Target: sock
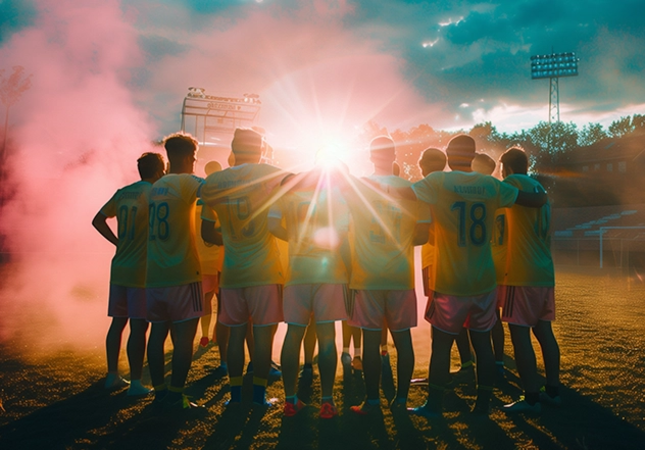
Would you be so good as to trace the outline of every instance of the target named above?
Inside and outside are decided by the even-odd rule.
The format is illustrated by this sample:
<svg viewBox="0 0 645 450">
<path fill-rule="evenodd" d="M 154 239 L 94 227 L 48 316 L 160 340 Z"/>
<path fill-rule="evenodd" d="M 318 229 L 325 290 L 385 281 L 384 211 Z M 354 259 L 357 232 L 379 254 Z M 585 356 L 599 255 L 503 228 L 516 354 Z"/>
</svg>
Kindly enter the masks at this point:
<svg viewBox="0 0 645 450">
<path fill-rule="evenodd" d="M 228 370 L 227 363 L 224 361 L 222 361 L 220 365 L 220 367 L 224 369 L 224 370 Z"/>
<path fill-rule="evenodd" d="M 323 396 L 322 398 L 321 396 L 321 403 L 329 403 L 333 405 L 334 405 L 333 397 L 331 396 L 327 397 Z"/>
<path fill-rule="evenodd" d="M 313 369 L 312 363 L 304 363 L 303 368 L 306 369 Z"/>
<path fill-rule="evenodd" d="M 348 345 L 347 347 L 343 347 L 342 353 L 346 353 L 349 354 L 350 352 L 350 348 Z"/>
<path fill-rule="evenodd" d="M 368 399 L 370 398 L 366 399 L 366 403 L 373 406 L 375 405 L 379 405 L 380 403 L 380 399 Z"/>
<path fill-rule="evenodd" d="M 298 400 L 297 395 L 292 395 L 294 396 L 286 396 L 285 399 L 287 403 L 296 404 Z"/>
<path fill-rule="evenodd" d="M 165 397 L 166 401 L 173 403 L 176 401 L 179 401 L 182 397 L 184 388 L 182 387 L 178 387 L 170 386 L 168 389 L 167 395 Z"/>
<path fill-rule="evenodd" d="M 253 402 L 257 404 L 264 404 L 265 402 L 266 387 L 269 380 L 253 376 Z"/>
<path fill-rule="evenodd" d="M 357 358 L 361 358 L 362 352 L 362 351 L 361 347 L 354 347 L 354 358 L 359 357 Z"/>
<path fill-rule="evenodd" d="M 242 389 L 243 379 L 242 375 L 237 377 L 230 377 L 229 381 L 231 390 L 231 402 L 241 402 L 242 398 Z"/>
<path fill-rule="evenodd" d="M 469 368 L 469 367 L 473 366 L 474 362 L 472 359 L 471 360 L 464 362 L 461 363 L 461 369 Z"/>
<path fill-rule="evenodd" d="M 503 367 L 505 366 L 504 361 L 497 361 L 494 363 L 498 366 L 502 366 Z"/>
<path fill-rule="evenodd" d="M 545 391 L 547 395 L 552 398 L 559 396 L 559 386 L 554 386 L 546 385 L 545 387 Z"/>
</svg>

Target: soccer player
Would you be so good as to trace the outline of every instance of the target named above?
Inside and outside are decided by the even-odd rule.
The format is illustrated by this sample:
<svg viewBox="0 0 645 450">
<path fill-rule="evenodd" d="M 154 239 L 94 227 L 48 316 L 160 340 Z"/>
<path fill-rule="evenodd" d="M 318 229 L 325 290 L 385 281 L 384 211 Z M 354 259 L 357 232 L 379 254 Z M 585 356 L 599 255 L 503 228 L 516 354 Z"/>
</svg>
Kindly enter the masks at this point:
<svg viewBox="0 0 645 450">
<path fill-rule="evenodd" d="M 195 225 L 196 224 L 195 232 L 197 237 L 196 242 L 202 270 L 202 287 L 205 299 L 205 308 L 204 315 L 200 320 L 202 335 L 200 342 L 201 347 L 205 347 L 209 344 L 210 340 L 209 336 L 212 313 L 212 302 L 219 288 L 219 275 L 221 270 L 220 261 L 221 246 L 210 244 L 206 244 L 201 237 L 202 220 L 201 215 L 203 207 L 203 202 L 200 198 L 197 202 Z M 209 161 L 204 168 L 206 176 L 222 169 L 221 164 L 216 161 Z M 217 331 L 218 323 L 216 323 L 213 342 L 217 342 Z"/>
<path fill-rule="evenodd" d="M 411 183 L 392 174 L 392 164 L 396 158 L 394 142 L 388 137 L 383 136 L 373 139 L 370 145 L 370 157 L 376 173 L 370 177 L 371 183 L 352 178 L 344 189 L 352 220 L 353 253 L 350 286 L 355 295 L 350 315 L 350 324 L 361 327 L 363 334 L 363 372 L 366 388 L 366 400 L 361 404 L 350 408 L 355 414 L 364 415 L 380 410 L 379 389 L 382 363 L 380 353 L 381 331 L 386 319 L 397 351 L 397 394 L 391 406 L 405 409 L 414 362 L 414 357 L 410 329 L 416 325 L 417 314 L 413 270 L 414 265 L 413 246 L 427 242 L 430 217 L 421 215 L 430 211 L 415 201 L 395 200 L 374 188 L 373 183 L 381 183 L 389 187 L 409 187 Z"/>
<path fill-rule="evenodd" d="M 296 395 L 297 374 L 301 345 L 308 323 L 313 315 L 319 350 L 318 364 L 321 380 L 321 405 L 319 417 L 327 420 L 338 415 L 332 395 L 338 357 L 335 342 L 335 321 L 346 319 L 345 301 L 348 281 L 347 269 L 342 259 L 341 248 L 347 246 L 348 210 L 339 192 L 333 190 L 331 184 L 334 168 L 318 165 L 314 170 L 286 178 L 282 186 L 288 190 L 271 208 L 269 218 L 269 228 L 275 236 L 289 243 L 289 270 L 284 292 L 283 303 L 284 317 L 288 327 L 282 350 L 281 363 L 285 394 L 284 415 L 288 417 L 295 415 L 306 406 Z M 284 217 L 286 226 L 281 225 Z"/>
<path fill-rule="evenodd" d="M 502 208 L 495 212 L 495 216 L 491 246 L 494 264 L 496 271 L 498 285 L 502 282 L 505 265 L 506 239 L 504 231 L 505 228 L 504 215 L 505 208 Z M 499 381 L 505 379 L 504 364 L 504 343 L 505 339 L 503 325 L 500 317 L 501 301 L 500 293 L 498 289 L 498 302 L 496 308 L 497 321 L 494 326 L 491 332 L 496 368 L 496 375 Z M 477 153 L 471 164 L 472 170 L 480 173 L 484 175 L 492 175 L 497 166 L 494 160 L 488 155 L 484 153 Z"/>
<path fill-rule="evenodd" d="M 218 320 L 231 329 L 228 351 L 228 365 L 231 394 L 229 406 L 241 403 L 242 374 L 244 363 L 244 342 L 248 323 L 252 318 L 254 341 L 254 353 L 252 357 L 254 368 L 254 383 L 253 402 L 260 405 L 271 405 L 266 399 L 266 388 L 270 369 L 273 340 L 277 324 L 283 320 L 281 289 L 284 279 L 275 237 L 268 231 L 268 211 L 273 200 L 272 193 L 279 185 L 286 174 L 279 169 L 267 164 L 259 163 L 265 145 L 263 137 L 252 129 L 236 129 L 232 143 L 235 166 L 212 174 L 207 178 L 202 197 L 205 203 L 215 211 L 221 223 L 221 237 L 225 250 L 224 263 L 220 282 L 221 310 Z"/>
<path fill-rule="evenodd" d="M 116 252 L 111 264 L 110 287 L 108 314 L 113 319 L 106 338 L 106 348 L 108 367 L 108 372 L 105 383 L 105 389 L 124 387 L 129 383 L 118 374 L 118 363 L 122 333 L 129 319 L 130 325 L 130 334 L 127 346 L 127 352 L 131 375 L 131 380 L 127 395 L 145 395 L 151 391 L 141 384 L 141 379 L 148 325 L 146 318 L 146 298 L 145 287 L 148 220 L 148 195 L 152 185 L 156 181 L 164 174 L 164 162 L 162 156 L 156 153 L 145 153 L 137 160 L 138 170 L 142 180 L 118 190 L 94 217 L 92 224 L 103 237 L 116 246 Z M 117 237 L 107 223 L 107 218 L 117 217 Z"/>
<path fill-rule="evenodd" d="M 427 417 L 441 416 L 444 389 L 449 380 L 450 352 L 451 346 L 468 316 L 471 340 L 477 356 L 478 395 L 474 411 L 487 414 L 495 376 L 495 366 L 489 333 L 495 322 L 496 280 L 490 246 L 493 212 L 497 209 L 515 203 L 538 207 L 546 202 L 546 194 L 523 192 L 494 178 L 470 171 L 472 159 L 475 155 L 475 142 L 470 136 L 460 135 L 451 140 L 446 151 L 451 172 L 435 172 L 416 183 L 410 188 L 389 189 L 385 186 L 386 191 L 403 198 L 419 199 L 431 204 L 435 229 L 435 241 L 439 257 L 436 262 L 434 295 L 426 313 L 426 319 L 431 323 L 433 336 L 429 376 L 429 391 L 426 403 L 410 412 Z"/>
<path fill-rule="evenodd" d="M 147 316 L 152 325 L 148 346 L 148 359 L 151 377 L 155 391 L 155 401 L 169 411 L 194 408 L 198 406 L 188 401 L 183 393 L 186 379 L 192 363 L 193 344 L 199 320 L 205 311 L 201 279 L 201 267 L 195 242 L 194 225 L 196 201 L 204 180 L 193 175 L 195 156 L 199 144 L 189 134 L 177 133 L 164 138 L 164 144 L 170 165 L 169 173 L 155 183 L 150 191 L 147 272 Z M 164 344 L 170 331 L 173 339 L 172 372 L 169 386 L 165 383 L 164 370 Z"/>
<path fill-rule="evenodd" d="M 516 206 L 506 209 L 506 218 L 508 237 L 505 277 L 500 292 L 503 299 L 502 320 L 508 323 L 514 348 L 515 359 L 525 392 L 525 396 L 518 401 L 504 406 L 504 410 L 510 412 L 532 412 L 539 413 L 541 409 L 540 401 L 557 405 L 561 402 L 559 394 L 559 376 L 560 354 L 558 343 L 553 333 L 551 322 L 555 319 L 554 280 L 554 269 L 550 247 L 550 204 L 548 203 L 538 209 Z M 527 176 L 528 160 L 524 151 L 517 148 L 511 148 L 502 155 L 500 160 L 505 183 L 527 191 L 544 192 L 543 188 L 539 182 Z M 540 380 L 537 372 L 536 359 L 530 335 L 532 329 L 541 347 L 546 373 L 546 392 L 540 393 Z"/>
</svg>

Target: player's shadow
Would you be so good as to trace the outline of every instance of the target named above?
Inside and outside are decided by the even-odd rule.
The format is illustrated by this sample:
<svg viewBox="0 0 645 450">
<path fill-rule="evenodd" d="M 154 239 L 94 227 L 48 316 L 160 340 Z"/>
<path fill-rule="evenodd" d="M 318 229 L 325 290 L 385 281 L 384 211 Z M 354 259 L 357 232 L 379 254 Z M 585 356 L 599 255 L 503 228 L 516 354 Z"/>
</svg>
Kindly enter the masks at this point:
<svg viewBox="0 0 645 450">
<path fill-rule="evenodd" d="M 126 429 L 138 420 L 138 411 L 150 402 L 151 398 L 143 399 L 128 397 L 125 389 L 118 392 L 106 392 L 103 386 L 103 379 L 92 385 L 82 392 L 47 406 L 8 424 L 0 428 L 0 448 L 7 449 L 55 449 L 72 448 L 82 442 L 92 442 L 96 440 L 96 431 L 109 425 L 122 410 L 130 410 L 133 414 L 122 422 L 117 428 Z M 118 434 L 110 433 L 110 441 L 114 443 L 119 439 Z"/>
</svg>

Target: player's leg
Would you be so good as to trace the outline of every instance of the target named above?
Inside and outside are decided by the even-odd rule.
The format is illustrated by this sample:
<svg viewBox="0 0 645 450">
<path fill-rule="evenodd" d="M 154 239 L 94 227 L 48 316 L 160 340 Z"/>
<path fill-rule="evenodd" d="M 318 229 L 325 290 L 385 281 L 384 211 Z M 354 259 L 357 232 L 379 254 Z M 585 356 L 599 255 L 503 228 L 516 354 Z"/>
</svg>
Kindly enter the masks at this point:
<svg viewBox="0 0 645 450">
<path fill-rule="evenodd" d="M 395 406 L 399 404 L 406 406 L 410 382 L 414 368 L 415 361 L 410 329 L 392 332 L 392 336 L 397 352 L 397 393 L 394 402 Z"/>
<path fill-rule="evenodd" d="M 546 393 L 549 397 L 546 401 L 551 400 L 551 403 L 559 403 L 559 390 L 560 382 L 559 378 L 560 368 L 560 351 L 559 346 L 552 329 L 551 321 L 539 320 L 537 325 L 533 328 L 533 332 L 538 340 L 541 347 L 544 361 L 546 376 Z"/>
<path fill-rule="evenodd" d="M 519 374 L 525 391 L 525 399 L 505 406 L 504 410 L 509 411 L 523 412 L 530 411 L 539 412 L 539 392 L 540 384 L 537 372 L 536 356 L 531 341 L 531 328 L 527 326 L 523 326 L 509 323 L 509 328 L 514 350 L 514 355 L 517 368 Z"/>
<path fill-rule="evenodd" d="M 175 322 L 172 324 L 173 336 L 173 344 L 174 346 L 172 358 L 172 370 L 170 391 L 182 393 L 186 379 L 192 363 L 193 349 L 193 343 L 197 330 L 199 318 L 195 318 L 180 322 Z"/>
<path fill-rule="evenodd" d="M 345 374 L 349 373 L 351 369 L 351 365 L 352 359 L 350 353 L 350 347 L 353 334 L 353 327 L 348 324 L 346 320 L 341 322 L 342 336 L 342 343 L 343 347 L 341 355 L 341 363 Z"/>
<path fill-rule="evenodd" d="M 151 329 L 147 347 L 147 356 L 152 385 L 155 391 L 155 400 L 159 399 L 166 395 L 167 391 L 167 387 L 165 383 L 164 370 L 165 365 L 164 350 L 164 345 L 170 329 L 170 322 L 152 322 Z"/>
<path fill-rule="evenodd" d="M 449 381 L 450 377 L 450 353 L 452 345 L 456 337 L 456 334 L 449 334 L 432 325 L 432 342 L 431 347 L 432 351 L 430 360 L 428 384 L 428 395 L 426 403 L 422 406 L 414 409 L 410 412 L 427 417 L 441 416 L 444 391 L 445 387 Z"/>
<path fill-rule="evenodd" d="M 312 374 L 313 366 L 312 368 L 315 349 L 317 334 L 316 324 L 312 316 L 306 330 L 304 337 L 304 364 L 303 371 L 308 371 L 310 376 Z"/>
<path fill-rule="evenodd" d="M 122 333 L 128 321 L 128 317 L 113 317 L 106 338 L 106 352 L 108 371 L 104 388 L 109 389 L 126 386 L 128 383 L 119 376 L 118 363 L 120 353 Z"/>
<path fill-rule="evenodd" d="M 471 344 L 467 328 L 462 328 L 459 334 L 456 338 L 456 343 L 458 351 L 460 356 L 461 366 L 462 369 L 466 369 L 473 365 L 473 356 L 471 350 Z"/>
<path fill-rule="evenodd" d="M 281 363 L 285 394 L 287 400 L 296 396 L 297 386 L 297 377 L 299 364 L 300 350 L 303 338 L 305 334 L 306 327 L 296 324 L 289 324 L 286 333 L 281 353 Z"/>
<path fill-rule="evenodd" d="M 338 357 L 335 339 L 335 322 L 316 323 L 316 325 L 319 347 L 319 356 L 318 363 L 321 380 L 321 394 L 323 401 L 332 397 Z"/>
<path fill-rule="evenodd" d="M 272 353 L 273 341 L 277 325 L 273 324 L 267 325 L 257 325 L 253 324 L 254 348 L 254 354 L 253 358 L 254 372 L 253 382 L 254 386 L 254 390 L 253 399 L 254 403 L 264 405 L 266 404 L 265 396 L 267 383 L 272 361 L 271 358 Z"/>
<path fill-rule="evenodd" d="M 146 347 L 146 335 L 148 328 L 148 322 L 144 319 L 136 319 L 132 318 L 130 321 L 130 334 L 127 345 L 127 351 L 131 375 L 131 385 L 128 391 L 128 395 L 145 395 L 151 391 L 141 385 L 142 370 Z"/>
<path fill-rule="evenodd" d="M 204 293 L 204 301 L 207 306 L 206 310 L 206 314 L 200 318 L 201 332 L 202 336 L 200 340 L 200 344 L 202 347 L 206 347 L 210 340 L 210 328 L 212 316 L 212 302 L 214 295 L 214 291 Z"/>
<path fill-rule="evenodd" d="M 220 366 L 224 371 L 228 371 L 227 363 L 228 347 L 230 332 L 230 328 L 222 323 L 221 324 L 220 318 L 221 306 L 221 293 L 217 295 L 217 317 L 215 327 L 215 333 L 217 344 L 219 349 L 220 361 Z"/>
<path fill-rule="evenodd" d="M 247 373 L 253 373 L 254 367 L 253 360 L 255 351 L 255 347 L 253 322 L 250 318 L 246 332 L 245 338 L 246 346 L 249 356 L 249 364 L 247 368 Z"/>
<path fill-rule="evenodd" d="M 470 330 L 470 336 L 477 360 L 476 370 L 477 376 L 477 387 L 478 391 L 477 400 L 475 407 L 475 412 L 488 413 L 490 400 L 492 396 L 492 392 L 495 378 L 495 360 L 491 342 L 491 336 L 490 331 L 480 331 Z"/>
<path fill-rule="evenodd" d="M 243 382 L 243 373 L 245 361 L 245 353 L 244 348 L 248 324 L 227 327 L 229 330 L 229 336 L 227 352 L 227 363 L 229 375 L 229 380 L 231 388 L 231 397 L 230 401 L 233 403 L 239 403 L 242 399 L 241 391 Z"/>
<path fill-rule="evenodd" d="M 495 359 L 496 369 L 496 375 L 499 377 L 504 377 L 504 343 L 505 339 L 503 325 L 500 316 L 500 312 L 499 308 L 496 308 L 497 321 L 491 331 L 492 340 Z"/>
<path fill-rule="evenodd" d="M 381 371 L 380 344 L 381 338 L 381 329 L 373 330 L 363 329 L 363 373 L 365 384 L 367 401 L 378 402 Z"/>
<path fill-rule="evenodd" d="M 352 369 L 359 371 L 363 370 L 363 362 L 361 358 L 363 353 L 362 348 L 363 333 L 361 328 L 357 327 L 350 327 L 352 328 L 351 332 L 354 345 L 354 355 L 352 361 Z"/>
</svg>

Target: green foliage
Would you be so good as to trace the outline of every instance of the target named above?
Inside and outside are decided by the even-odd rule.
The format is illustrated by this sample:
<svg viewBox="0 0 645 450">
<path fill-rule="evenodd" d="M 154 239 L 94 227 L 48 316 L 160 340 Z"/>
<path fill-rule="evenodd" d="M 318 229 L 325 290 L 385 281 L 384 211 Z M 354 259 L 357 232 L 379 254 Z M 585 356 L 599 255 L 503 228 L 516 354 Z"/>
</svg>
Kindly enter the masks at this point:
<svg viewBox="0 0 645 450">
<path fill-rule="evenodd" d="M 608 137 L 608 133 L 604 130 L 602 125 L 597 123 L 589 123 L 582 128 L 578 135 L 578 146 L 589 146 L 594 144 Z"/>
</svg>

